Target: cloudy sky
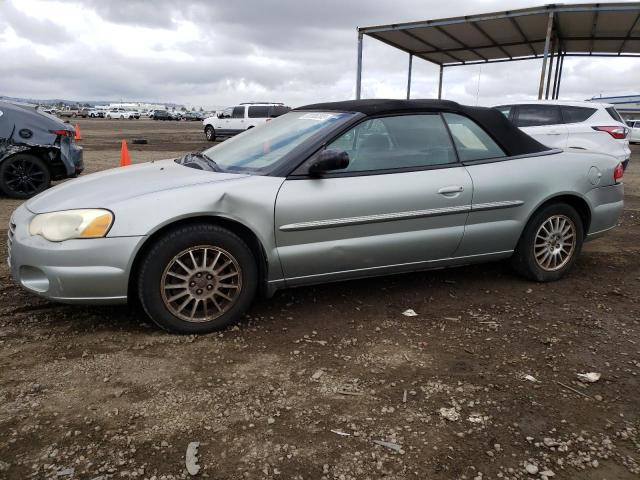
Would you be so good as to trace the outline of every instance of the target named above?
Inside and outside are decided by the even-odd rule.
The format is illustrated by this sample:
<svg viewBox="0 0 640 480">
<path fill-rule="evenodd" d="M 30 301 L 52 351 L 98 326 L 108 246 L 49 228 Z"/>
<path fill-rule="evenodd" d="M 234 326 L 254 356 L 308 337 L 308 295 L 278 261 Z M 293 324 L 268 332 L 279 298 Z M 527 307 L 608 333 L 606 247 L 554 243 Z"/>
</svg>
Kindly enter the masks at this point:
<svg viewBox="0 0 640 480">
<path fill-rule="evenodd" d="M 473 0 L 444 2 L 440 0 L 223 0 L 0 0 L 0 95 L 43 99 L 47 98 L 162 101 L 216 107 L 251 100 L 283 101 L 293 106 L 320 101 L 353 98 L 355 89 L 356 27 L 472 14 L 540 5 L 544 0 Z M 485 105 L 535 97 L 541 60 L 521 62 L 445 69 L 443 97 L 465 103 Z M 567 99 L 582 99 L 597 95 L 639 93 L 640 62 L 634 59 L 565 59 L 561 94 Z M 365 37 L 364 48 L 363 97 L 404 97 L 406 85 L 407 54 Z M 437 96 L 438 67 L 418 59 L 414 61 L 412 96 L 425 98 Z"/>
</svg>

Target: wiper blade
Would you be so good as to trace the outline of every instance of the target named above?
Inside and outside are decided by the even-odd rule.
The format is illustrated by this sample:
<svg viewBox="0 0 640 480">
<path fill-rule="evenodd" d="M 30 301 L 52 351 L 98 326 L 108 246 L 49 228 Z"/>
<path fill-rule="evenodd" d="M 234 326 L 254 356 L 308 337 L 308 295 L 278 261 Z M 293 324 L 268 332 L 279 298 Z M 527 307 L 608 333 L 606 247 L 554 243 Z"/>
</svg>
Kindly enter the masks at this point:
<svg viewBox="0 0 640 480">
<path fill-rule="evenodd" d="M 194 157 L 200 159 L 205 160 L 208 165 L 215 171 L 221 172 L 222 170 L 216 162 L 211 158 L 205 154 L 201 152 L 193 152 L 186 154 L 182 162 L 186 163 L 188 159 Z"/>
</svg>

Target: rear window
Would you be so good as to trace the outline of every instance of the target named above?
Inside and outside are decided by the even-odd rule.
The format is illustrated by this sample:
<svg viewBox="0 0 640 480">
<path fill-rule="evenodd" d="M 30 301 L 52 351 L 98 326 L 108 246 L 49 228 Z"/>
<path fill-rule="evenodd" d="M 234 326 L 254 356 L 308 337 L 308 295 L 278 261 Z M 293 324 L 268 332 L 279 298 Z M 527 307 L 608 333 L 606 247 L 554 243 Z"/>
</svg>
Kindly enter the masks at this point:
<svg viewBox="0 0 640 480">
<path fill-rule="evenodd" d="M 249 106 L 248 109 L 248 117 L 251 118 L 266 118 L 269 116 L 269 112 L 270 108 L 269 106 Z"/>
<path fill-rule="evenodd" d="M 559 107 L 553 105 L 520 105 L 518 108 L 518 112 L 516 122 L 516 126 L 521 127 L 540 126 L 561 124 L 562 120 Z"/>
<path fill-rule="evenodd" d="M 501 106 L 493 107 L 502 113 L 505 117 L 509 118 L 511 113 L 512 107 L 512 105 L 503 105 L 505 106 Z"/>
<path fill-rule="evenodd" d="M 616 107 L 607 107 L 606 110 L 613 119 L 619 122 L 624 123 L 623 119 L 621 117 L 615 108 Z"/>
<path fill-rule="evenodd" d="M 582 122 L 586 120 L 594 114 L 597 110 L 596 108 L 582 107 L 567 106 L 563 106 L 561 109 L 564 123 L 577 123 Z"/>
</svg>

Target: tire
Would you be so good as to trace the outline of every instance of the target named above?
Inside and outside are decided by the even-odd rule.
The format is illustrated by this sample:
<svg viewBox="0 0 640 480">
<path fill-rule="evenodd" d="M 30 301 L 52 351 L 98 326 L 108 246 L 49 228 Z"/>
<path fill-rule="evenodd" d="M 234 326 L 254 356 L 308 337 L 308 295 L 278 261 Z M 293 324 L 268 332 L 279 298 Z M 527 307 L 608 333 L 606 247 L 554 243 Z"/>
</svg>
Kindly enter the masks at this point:
<svg viewBox="0 0 640 480">
<path fill-rule="evenodd" d="M 120 115 L 119 119 L 122 119 L 120 120 L 124 119 L 124 116 L 123 115 Z"/>
<path fill-rule="evenodd" d="M 11 198 L 24 199 L 30 198 L 49 188 L 51 180 L 49 169 L 43 160 L 33 155 L 24 153 L 19 153 L 6 159 L 0 163 L 0 191 Z"/>
<path fill-rule="evenodd" d="M 572 268 L 581 250 L 584 237 L 584 228 L 582 220 L 576 210 L 568 204 L 562 203 L 552 203 L 542 208 L 534 214 L 528 223 L 520 239 L 512 258 L 512 265 L 515 271 L 526 278 L 540 282 L 549 282 L 559 280 Z"/>
<path fill-rule="evenodd" d="M 205 126 L 205 135 L 208 141 L 214 142 L 216 139 L 215 129 L 210 125 Z"/>
<path fill-rule="evenodd" d="M 147 252 L 140 265 L 138 276 L 138 296 L 145 311 L 156 324 L 167 331 L 186 334 L 202 334 L 222 329 L 239 319 L 253 301 L 258 287 L 258 269 L 252 252 L 242 239 L 226 229 L 211 224 L 197 224 L 177 228 L 157 240 Z M 204 266 L 205 248 L 207 265 L 211 260 L 211 265 Z M 219 273 L 215 271 L 226 265 Z M 231 288 L 219 287 L 228 284 Z"/>
</svg>

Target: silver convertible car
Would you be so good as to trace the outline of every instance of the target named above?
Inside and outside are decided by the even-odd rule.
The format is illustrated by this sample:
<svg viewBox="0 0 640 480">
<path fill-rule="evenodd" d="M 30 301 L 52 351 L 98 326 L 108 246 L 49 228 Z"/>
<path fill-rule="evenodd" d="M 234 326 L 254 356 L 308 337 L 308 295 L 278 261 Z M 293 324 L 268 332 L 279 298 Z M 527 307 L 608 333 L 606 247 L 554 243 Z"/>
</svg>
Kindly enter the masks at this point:
<svg viewBox="0 0 640 480">
<path fill-rule="evenodd" d="M 156 324 L 173 332 L 201 333 L 219 329 L 238 319 L 258 293 L 269 296 L 279 289 L 316 283 L 468 264 L 510 258 L 516 271 L 534 281 L 558 281 L 574 264 L 583 243 L 614 227 L 623 209 L 622 166 L 610 155 L 549 149 L 516 128 L 498 110 L 463 106 L 453 102 L 429 100 L 361 100 L 304 106 L 200 153 L 101 172 L 70 181 L 42 193 L 20 206 L 12 215 L 9 233 L 9 260 L 14 280 L 31 292 L 56 301 L 72 303 L 114 303 L 138 300 Z"/>
</svg>

